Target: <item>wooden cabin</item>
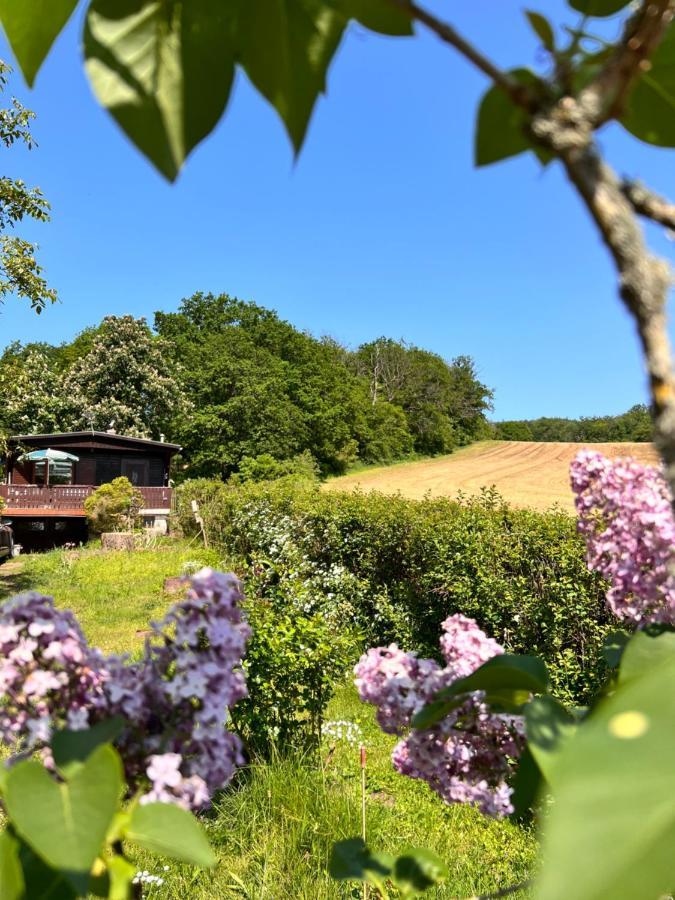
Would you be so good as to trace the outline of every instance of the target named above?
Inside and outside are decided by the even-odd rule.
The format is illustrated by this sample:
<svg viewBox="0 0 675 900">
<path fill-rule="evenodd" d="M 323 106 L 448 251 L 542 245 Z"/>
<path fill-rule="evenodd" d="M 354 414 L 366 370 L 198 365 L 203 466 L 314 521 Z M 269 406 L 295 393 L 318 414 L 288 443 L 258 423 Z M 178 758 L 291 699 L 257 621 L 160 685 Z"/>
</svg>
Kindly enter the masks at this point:
<svg viewBox="0 0 675 900">
<path fill-rule="evenodd" d="M 126 476 L 143 497 L 144 503 L 141 513 L 145 527 L 165 531 L 172 506 L 172 490 L 170 486 L 170 458 L 182 449 L 176 444 L 130 437 L 112 432 L 81 432 L 12 436 L 8 443 L 9 449 L 4 461 L 6 482 L 0 485 L 0 495 L 7 503 L 0 514 L 2 521 L 11 520 L 16 542 L 31 548 L 49 547 L 68 542 L 79 543 L 87 538 L 87 525 L 84 509 L 84 501 L 96 487 L 121 476 Z M 63 461 L 29 460 L 25 458 L 32 451 L 49 450 L 62 452 L 54 455 L 74 457 Z"/>
</svg>

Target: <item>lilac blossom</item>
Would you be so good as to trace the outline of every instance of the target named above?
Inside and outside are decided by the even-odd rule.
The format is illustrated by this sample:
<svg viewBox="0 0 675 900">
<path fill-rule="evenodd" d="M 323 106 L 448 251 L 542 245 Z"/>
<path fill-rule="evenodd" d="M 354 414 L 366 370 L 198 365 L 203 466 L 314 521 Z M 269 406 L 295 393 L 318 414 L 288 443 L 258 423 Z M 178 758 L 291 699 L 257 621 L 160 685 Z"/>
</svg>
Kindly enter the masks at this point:
<svg viewBox="0 0 675 900">
<path fill-rule="evenodd" d="M 588 567 L 606 577 L 610 585 L 607 595 L 608 606 L 616 616 L 640 627 L 652 623 L 675 624 L 675 579 L 671 568 L 675 544 L 675 528 L 669 488 L 660 470 L 629 459 L 610 460 L 599 453 L 586 450 L 579 453 L 571 465 L 571 480 L 578 517 L 578 528 L 586 541 Z"/>
<path fill-rule="evenodd" d="M 355 669 L 355 682 L 361 699 L 376 706 L 378 721 L 385 732 L 403 735 L 392 754 L 393 765 L 401 774 L 424 780 L 448 803 L 468 803 L 489 815 L 502 816 L 512 812 L 511 790 L 507 782 L 524 744 L 522 720 L 517 717 L 495 714 L 482 702 L 482 692 L 475 692 L 440 722 L 429 729 L 408 731 L 413 717 L 440 688 L 470 674 L 484 662 L 504 651 L 497 642 L 487 637 L 474 621 L 460 615 L 453 615 L 444 621 L 441 648 L 447 664 L 443 668 L 433 660 L 420 659 L 413 653 L 404 653 L 396 645 L 368 650 Z"/>
<path fill-rule="evenodd" d="M 44 748 L 55 728 L 83 729 L 117 714 L 125 720 L 125 729 L 117 741 L 131 789 L 152 784 L 143 801 L 160 800 L 195 809 L 205 805 L 214 792 L 225 786 L 244 761 L 240 739 L 226 729 L 230 708 L 247 693 L 241 662 L 251 630 L 241 615 L 241 589 L 237 578 L 204 568 L 190 579 L 186 599 L 174 605 L 163 621 L 153 625 L 142 659 L 134 662 L 119 656 L 106 657 L 89 647 L 72 613 L 56 609 L 52 599 L 35 593 L 19 595 L 0 607 L 0 737 L 18 753 Z"/>
</svg>

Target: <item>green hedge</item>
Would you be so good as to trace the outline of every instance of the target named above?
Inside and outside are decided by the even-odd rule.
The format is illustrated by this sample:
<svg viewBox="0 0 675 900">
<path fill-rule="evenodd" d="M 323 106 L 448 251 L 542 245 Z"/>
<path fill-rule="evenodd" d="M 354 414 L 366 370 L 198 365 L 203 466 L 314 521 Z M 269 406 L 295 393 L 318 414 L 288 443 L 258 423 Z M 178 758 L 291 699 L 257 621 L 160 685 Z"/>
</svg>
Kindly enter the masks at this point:
<svg viewBox="0 0 675 900">
<path fill-rule="evenodd" d="M 389 496 L 323 492 L 291 476 L 276 482 L 233 487 L 206 480 L 187 481 L 179 490 L 179 513 L 183 529 L 190 534 L 195 528 L 189 501 L 198 500 L 210 540 L 249 564 L 253 573 L 287 592 L 290 606 L 300 597 L 321 611 L 323 603 L 334 620 L 359 627 L 363 645 L 394 641 L 406 648 L 437 657 L 440 625 L 446 616 L 458 611 L 473 618 L 510 651 L 539 654 L 549 662 L 557 694 L 566 701 L 586 702 L 601 682 L 605 670 L 599 647 L 611 624 L 604 602 L 605 583 L 586 569 L 583 544 L 577 534 L 574 519 L 562 511 L 543 513 L 511 508 L 489 490 L 477 499 L 454 501 L 445 498 L 415 501 Z"/>
</svg>

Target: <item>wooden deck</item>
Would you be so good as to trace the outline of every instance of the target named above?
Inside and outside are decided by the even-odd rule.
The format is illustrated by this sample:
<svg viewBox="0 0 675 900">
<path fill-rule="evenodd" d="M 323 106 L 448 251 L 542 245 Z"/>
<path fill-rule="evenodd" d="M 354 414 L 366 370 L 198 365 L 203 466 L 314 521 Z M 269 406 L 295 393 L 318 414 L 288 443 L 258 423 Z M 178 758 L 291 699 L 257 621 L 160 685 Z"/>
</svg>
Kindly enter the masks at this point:
<svg viewBox="0 0 675 900">
<path fill-rule="evenodd" d="M 44 487 L 32 485 L 20 485 L 0 485 L 0 497 L 5 500 L 6 505 L 2 510 L 2 517 L 32 516 L 37 517 L 84 517 L 84 500 L 96 489 L 91 485 L 64 485 Z M 172 508 L 172 489 L 167 487 L 138 487 L 144 502 L 142 513 L 147 510 L 168 513 Z"/>
</svg>

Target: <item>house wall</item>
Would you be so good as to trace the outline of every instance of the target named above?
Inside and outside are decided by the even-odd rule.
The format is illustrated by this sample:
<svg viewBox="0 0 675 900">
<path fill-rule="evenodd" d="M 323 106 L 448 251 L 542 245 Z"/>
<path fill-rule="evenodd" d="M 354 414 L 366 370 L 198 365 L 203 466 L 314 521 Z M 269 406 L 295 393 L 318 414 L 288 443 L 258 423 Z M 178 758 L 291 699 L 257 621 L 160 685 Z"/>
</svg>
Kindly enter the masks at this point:
<svg viewBox="0 0 675 900">
<path fill-rule="evenodd" d="M 158 454 L 139 452 L 135 453 L 69 448 L 69 451 L 80 458 L 73 468 L 73 484 L 97 486 L 124 475 L 135 485 L 151 487 L 164 487 L 168 482 L 169 460 Z M 11 472 L 11 479 L 13 484 L 34 484 L 34 466 L 32 462 L 16 463 Z"/>
</svg>

